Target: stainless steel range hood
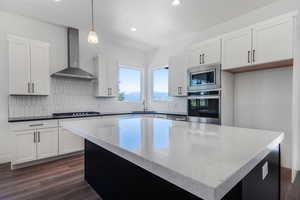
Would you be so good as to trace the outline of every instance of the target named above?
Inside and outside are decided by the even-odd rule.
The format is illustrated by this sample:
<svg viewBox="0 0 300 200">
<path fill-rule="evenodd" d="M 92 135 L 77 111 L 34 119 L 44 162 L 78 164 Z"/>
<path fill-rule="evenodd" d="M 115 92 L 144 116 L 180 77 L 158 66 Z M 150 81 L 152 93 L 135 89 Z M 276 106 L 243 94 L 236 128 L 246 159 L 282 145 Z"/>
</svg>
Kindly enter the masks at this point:
<svg viewBox="0 0 300 200">
<path fill-rule="evenodd" d="M 68 67 L 51 75 L 51 76 L 56 77 L 76 78 L 81 79 L 92 80 L 96 78 L 91 74 L 79 68 L 79 30 L 74 28 L 68 28 Z"/>
</svg>

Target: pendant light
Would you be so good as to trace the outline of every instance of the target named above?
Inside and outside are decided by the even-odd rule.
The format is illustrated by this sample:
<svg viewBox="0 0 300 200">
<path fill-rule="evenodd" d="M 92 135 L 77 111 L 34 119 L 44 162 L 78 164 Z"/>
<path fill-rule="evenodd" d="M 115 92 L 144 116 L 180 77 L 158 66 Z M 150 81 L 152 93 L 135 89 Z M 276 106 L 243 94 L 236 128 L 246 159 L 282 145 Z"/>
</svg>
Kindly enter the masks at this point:
<svg viewBox="0 0 300 200">
<path fill-rule="evenodd" d="M 97 33 L 95 32 L 94 23 L 94 0 L 91 0 L 92 10 L 92 25 L 91 30 L 88 35 L 88 42 L 91 44 L 98 44 L 99 40 L 98 39 Z"/>
</svg>

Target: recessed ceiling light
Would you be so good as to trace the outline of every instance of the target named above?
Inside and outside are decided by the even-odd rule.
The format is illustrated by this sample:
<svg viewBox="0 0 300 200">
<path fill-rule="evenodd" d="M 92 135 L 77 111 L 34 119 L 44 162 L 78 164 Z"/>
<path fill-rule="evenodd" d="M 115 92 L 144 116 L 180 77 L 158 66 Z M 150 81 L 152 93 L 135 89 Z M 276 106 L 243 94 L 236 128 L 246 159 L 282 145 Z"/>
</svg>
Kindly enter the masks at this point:
<svg viewBox="0 0 300 200">
<path fill-rule="evenodd" d="M 134 27 L 133 26 L 130 30 L 133 32 L 136 32 L 138 30 Z"/>
<path fill-rule="evenodd" d="M 180 0 L 173 0 L 172 5 L 172 6 L 176 7 L 180 5 L 181 4 Z"/>
<path fill-rule="evenodd" d="M 61 2 L 61 0 L 54 0 L 54 2 Z"/>
</svg>

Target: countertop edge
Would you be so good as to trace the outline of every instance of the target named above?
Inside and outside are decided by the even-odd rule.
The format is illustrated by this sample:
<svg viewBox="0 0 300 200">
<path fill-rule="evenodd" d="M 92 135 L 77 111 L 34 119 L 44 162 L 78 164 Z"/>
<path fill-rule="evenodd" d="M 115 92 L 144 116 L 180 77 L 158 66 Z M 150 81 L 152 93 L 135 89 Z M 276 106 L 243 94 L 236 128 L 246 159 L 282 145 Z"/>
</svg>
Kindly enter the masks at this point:
<svg viewBox="0 0 300 200">
<path fill-rule="evenodd" d="M 17 118 L 8 118 L 8 123 L 26 122 L 35 121 L 42 121 L 53 120 L 72 119 L 88 118 L 95 117 L 109 116 L 124 115 L 143 115 L 147 114 L 151 115 L 153 114 L 162 115 L 181 116 L 187 116 L 187 114 L 181 113 L 174 113 L 156 112 L 137 113 L 135 112 L 122 112 L 118 113 L 104 113 L 97 115 L 88 116 L 84 117 L 57 117 L 49 116 L 31 117 L 27 117 L 21 118 L 23 117 Z"/>
</svg>

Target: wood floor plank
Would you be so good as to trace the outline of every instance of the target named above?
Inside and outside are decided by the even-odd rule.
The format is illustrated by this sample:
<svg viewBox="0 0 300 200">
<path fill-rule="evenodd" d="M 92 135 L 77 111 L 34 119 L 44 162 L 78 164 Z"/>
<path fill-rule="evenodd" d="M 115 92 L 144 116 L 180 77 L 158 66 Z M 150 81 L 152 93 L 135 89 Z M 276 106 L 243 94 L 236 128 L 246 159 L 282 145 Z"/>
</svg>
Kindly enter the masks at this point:
<svg viewBox="0 0 300 200">
<path fill-rule="evenodd" d="M 10 165 L 0 165 L 0 200 L 102 200 L 96 193 L 84 180 L 84 156 L 81 155 L 40 165 L 12 171 L 10 169 Z M 296 177 L 296 182 L 293 184 L 290 183 L 291 174 L 289 170 L 282 168 L 281 191 L 281 200 L 300 200 L 300 175 Z"/>
</svg>

